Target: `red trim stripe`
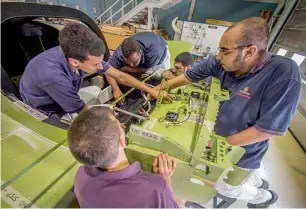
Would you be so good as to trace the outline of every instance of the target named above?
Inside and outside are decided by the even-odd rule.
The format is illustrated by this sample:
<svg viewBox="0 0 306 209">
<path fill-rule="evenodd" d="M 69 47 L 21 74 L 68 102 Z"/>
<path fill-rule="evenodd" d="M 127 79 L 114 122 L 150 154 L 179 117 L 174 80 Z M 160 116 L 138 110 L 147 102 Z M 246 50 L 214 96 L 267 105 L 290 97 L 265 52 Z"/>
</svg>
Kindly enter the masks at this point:
<svg viewBox="0 0 306 209">
<path fill-rule="evenodd" d="M 250 96 L 243 94 L 239 92 L 238 95 L 244 97 L 248 98 L 248 99 L 252 98 Z"/>
</svg>

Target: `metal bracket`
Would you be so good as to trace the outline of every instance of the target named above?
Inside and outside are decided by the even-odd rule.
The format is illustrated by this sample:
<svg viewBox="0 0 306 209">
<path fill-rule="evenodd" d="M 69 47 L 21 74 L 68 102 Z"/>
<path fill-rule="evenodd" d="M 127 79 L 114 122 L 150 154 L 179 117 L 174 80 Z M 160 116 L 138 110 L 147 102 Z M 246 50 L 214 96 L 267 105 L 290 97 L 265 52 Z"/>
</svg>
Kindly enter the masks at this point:
<svg viewBox="0 0 306 209">
<path fill-rule="evenodd" d="M 155 107 L 158 108 L 161 106 L 163 99 L 164 94 L 162 89 L 161 91 L 160 89 L 157 101 Z M 164 91 L 169 92 L 169 88 L 168 83 L 165 79 L 162 79 L 161 83 L 161 87 L 165 86 L 164 87 Z"/>
</svg>

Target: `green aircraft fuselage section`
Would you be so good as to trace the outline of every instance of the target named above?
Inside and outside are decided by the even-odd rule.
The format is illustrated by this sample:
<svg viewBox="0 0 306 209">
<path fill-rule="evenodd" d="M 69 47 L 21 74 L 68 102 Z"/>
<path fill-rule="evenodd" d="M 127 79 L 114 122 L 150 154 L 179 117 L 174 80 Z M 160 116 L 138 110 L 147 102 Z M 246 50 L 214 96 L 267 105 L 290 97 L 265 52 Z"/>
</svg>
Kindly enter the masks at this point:
<svg viewBox="0 0 306 209">
<path fill-rule="evenodd" d="M 30 169 L 25 168 L 34 162 L 51 149 L 59 142 L 66 138 L 66 131 L 47 124 L 40 121 L 30 115 L 21 109 L 18 105 L 1 94 L 1 105 L 2 109 L 1 118 L 1 185 L 9 181 L 21 172 L 26 171 L 18 178 L 9 185 L 1 190 L 1 201 L 2 207 L 8 207 L 19 208 L 28 205 L 32 205 L 32 207 L 54 207 L 64 197 L 67 192 L 71 190 L 75 173 L 79 165 L 75 160 L 66 146 L 61 146 Z"/>
<path fill-rule="evenodd" d="M 214 78 L 209 84 L 199 83 L 186 86 L 170 91 L 175 97 L 172 103 L 163 102 L 160 98 L 148 119 L 138 125 L 132 125 L 127 135 L 129 139 L 129 144 L 126 150 L 127 155 L 130 162 L 139 161 L 144 171 L 151 172 L 153 159 L 161 152 L 167 153 L 177 159 L 177 168 L 172 178 L 173 182 L 173 187 L 177 196 L 183 199 L 200 203 L 204 203 L 210 200 L 216 193 L 214 185 L 217 181 L 223 179 L 231 185 L 239 185 L 249 173 L 233 165 L 239 160 L 244 153 L 243 149 L 239 147 L 231 147 L 222 137 L 215 134 L 213 129 L 217 116 L 220 102 L 229 99 L 229 95 L 227 91 L 221 89 L 219 80 Z M 2 190 L 2 207 L 22 207 L 31 203 L 33 207 L 54 207 L 72 187 L 75 173 L 79 165 L 72 156 L 67 147 L 67 131 L 42 122 L 44 117 L 37 112 L 29 111 L 22 102 L 1 95 L 2 112 L 1 117 L 1 135 L 2 153 L 1 166 L 2 170 L 1 185 L 14 180 Z M 210 139 L 213 143 L 212 148 L 207 148 L 207 143 Z"/>
</svg>

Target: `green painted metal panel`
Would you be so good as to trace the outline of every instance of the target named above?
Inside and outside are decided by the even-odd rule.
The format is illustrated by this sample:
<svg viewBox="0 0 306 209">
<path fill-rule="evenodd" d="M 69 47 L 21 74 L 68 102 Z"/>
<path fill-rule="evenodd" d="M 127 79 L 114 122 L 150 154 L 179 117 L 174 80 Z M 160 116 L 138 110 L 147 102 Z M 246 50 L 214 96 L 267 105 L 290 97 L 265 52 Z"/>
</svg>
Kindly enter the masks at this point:
<svg viewBox="0 0 306 209">
<path fill-rule="evenodd" d="M 49 126 L 30 116 L 31 124 L 21 124 L 25 121 L 20 117 L 24 116 L 29 117 L 26 113 L 7 101 L 6 106 L 2 107 L 6 113 L 10 113 L 10 116 L 17 117 L 21 120 L 18 122 L 2 112 L 1 117 L 1 167 L 2 173 L 1 177 L 2 185 L 9 181 L 22 172 L 24 173 L 10 184 L 2 189 L 2 200 L 1 198 L 2 207 L 23 207 L 28 204 L 33 204 L 34 207 L 54 207 L 68 191 L 72 188 L 75 172 L 79 165 L 74 159 L 66 146 L 61 146 L 30 169 L 26 169 L 27 166 L 34 162 L 47 152 L 54 147 L 57 143 L 48 139 L 28 128 L 37 123 L 41 123 L 41 127 L 47 125 L 45 130 L 58 129 L 52 126 Z M 7 98 L 2 97 L 2 103 Z M 21 114 L 18 117 L 17 113 Z M 62 140 L 65 138 L 59 138 Z"/>
<path fill-rule="evenodd" d="M 216 191 L 212 185 L 206 186 L 201 185 L 204 184 L 203 179 L 200 178 L 201 184 L 191 182 L 197 178 L 193 176 L 192 171 L 187 163 L 181 160 L 177 160 L 177 166 L 176 171 L 172 177 L 172 185 L 176 196 L 181 199 L 186 200 L 193 201 L 199 203 L 204 203 L 212 199 L 216 195 Z M 136 145 L 129 145 L 126 152 L 129 157 L 129 162 L 139 161 L 144 171 L 148 172 L 152 172 L 152 164 L 154 159 L 160 152 L 149 149 L 144 148 Z"/>
<path fill-rule="evenodd" d="M 61 129 L 48 124 L 42 122 L 23 110 L 18 106 L 18 102 L 14 102 L 8 99 L 8 98 L 1 94 L 1 112 L 14 120 L 18 121 L 21 124 L 30 130 L 34 132 L 36 132 L 43 137 L 44 137 L 55 142 L 59 142 L 66 138 L 66 130 Z"/>
</svg>

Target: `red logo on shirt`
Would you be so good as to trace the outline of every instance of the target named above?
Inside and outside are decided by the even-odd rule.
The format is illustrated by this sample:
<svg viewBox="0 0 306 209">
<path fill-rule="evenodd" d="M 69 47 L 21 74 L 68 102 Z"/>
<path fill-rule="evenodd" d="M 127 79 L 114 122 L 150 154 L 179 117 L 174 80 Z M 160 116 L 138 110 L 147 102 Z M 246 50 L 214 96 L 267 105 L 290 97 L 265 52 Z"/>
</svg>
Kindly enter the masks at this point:
<svg viewBox="0 0 306 209">
<path fill-rule="evenodd" d="M 247 87 L 243 88 L 243 89 L 239 91 L 238 95 L 244 97 L 248 98 L 249 100 L 251 97 L 251 93 L 250 95 L 249 89 L 250 88 Z"/>
</svg>

